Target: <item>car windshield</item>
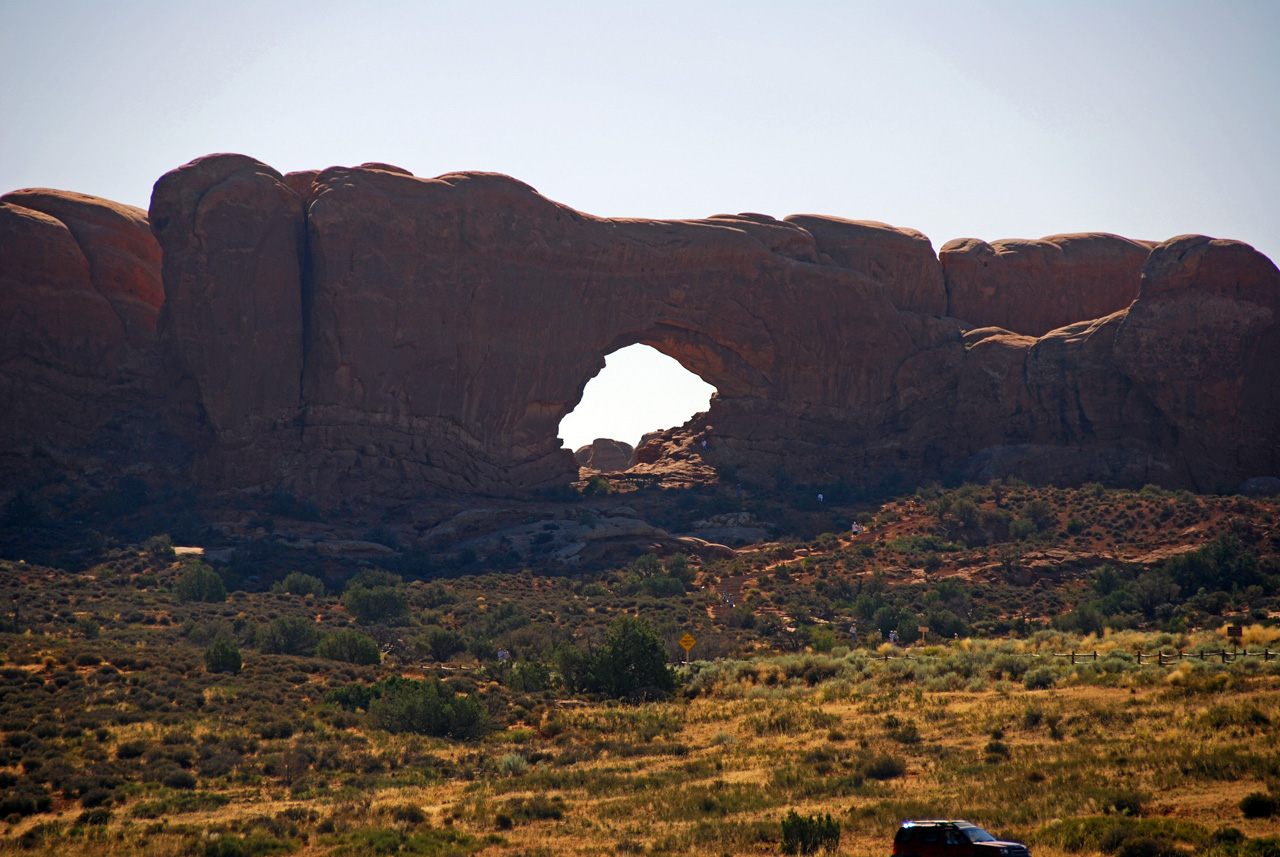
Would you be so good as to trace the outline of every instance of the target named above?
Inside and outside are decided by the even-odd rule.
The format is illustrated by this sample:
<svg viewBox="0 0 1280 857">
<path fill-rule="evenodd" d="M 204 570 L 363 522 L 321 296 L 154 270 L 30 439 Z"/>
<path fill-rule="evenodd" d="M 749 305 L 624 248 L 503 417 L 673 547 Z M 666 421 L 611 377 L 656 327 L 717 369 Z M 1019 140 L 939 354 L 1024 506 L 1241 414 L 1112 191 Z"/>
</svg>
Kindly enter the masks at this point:
<svg viewBox="0 0 1280 857">
<path fill-rule="evenodd" d="M 995 837 L 981 828 L 973 827 L 971 828 L 964 828 L 963 832 L 971 843 L 995 841 Z"/>
</svg>

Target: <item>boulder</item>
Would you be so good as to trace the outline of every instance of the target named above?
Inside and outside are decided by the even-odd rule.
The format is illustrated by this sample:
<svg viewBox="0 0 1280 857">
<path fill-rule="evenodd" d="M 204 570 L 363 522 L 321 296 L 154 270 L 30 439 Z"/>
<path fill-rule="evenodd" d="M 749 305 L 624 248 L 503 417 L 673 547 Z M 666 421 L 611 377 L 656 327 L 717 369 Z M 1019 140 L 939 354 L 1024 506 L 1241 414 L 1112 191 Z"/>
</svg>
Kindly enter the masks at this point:
<svg viewBox="0 0 1280 857">
<path fill-rule="evenodd" d="M 1138 295 L 1142 268 L 1153 244 L 1104 233 L 1054 235 L 1037 240 L 1006 239 L 989 243 L 976 239 L 949 240 L 938 253 L 945 279 L 947 298 L 947 315 L 970 322 L 977 327 L 999 326 L 1022 334 L 1037 336 L 1070 324 L 1109 315 L 1128 306 Z"/>
</svg>

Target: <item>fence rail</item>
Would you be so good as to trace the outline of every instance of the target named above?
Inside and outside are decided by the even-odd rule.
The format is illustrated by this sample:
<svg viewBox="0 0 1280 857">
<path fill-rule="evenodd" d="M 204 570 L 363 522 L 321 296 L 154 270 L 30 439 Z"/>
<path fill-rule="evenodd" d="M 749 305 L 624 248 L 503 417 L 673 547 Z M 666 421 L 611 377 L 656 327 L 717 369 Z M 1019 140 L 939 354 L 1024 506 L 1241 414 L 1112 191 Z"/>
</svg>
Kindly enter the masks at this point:
<svg viewBox="0 0 1280 857">
<path fill-rule="evenodd" d="M 1204 661 L 1210 658 L 1220 658 L 1222 663 L 1230 663 L 1242 657 L 1261 657 L 1267 662 L 1279 656 L 1280 652 L 1271 652 L 1269 648 L 1260 651 L 1238 650 L 1234 648 L 1230 650 L 1208 651 L 1203 650 L 1189 653 L 1181 650 L 1175 654 L 1167 654 L 1163 652 L 1152 654 L 1140 652 L 1136 653 L 1139 665 L 1144 665 L 1144 657 L 1147 663 L 1157 663 L 1163 667 L 1186 660 L 1199 660 Z M 1099 656 L 1097 651 L 1089 652 L 1078 652 L 1072 651 L 1065 653 L 1053 653 L 1053 657 L 1070 658 L 1072 665 L 1086 661 L 1097 661 Z"/>
</svg>

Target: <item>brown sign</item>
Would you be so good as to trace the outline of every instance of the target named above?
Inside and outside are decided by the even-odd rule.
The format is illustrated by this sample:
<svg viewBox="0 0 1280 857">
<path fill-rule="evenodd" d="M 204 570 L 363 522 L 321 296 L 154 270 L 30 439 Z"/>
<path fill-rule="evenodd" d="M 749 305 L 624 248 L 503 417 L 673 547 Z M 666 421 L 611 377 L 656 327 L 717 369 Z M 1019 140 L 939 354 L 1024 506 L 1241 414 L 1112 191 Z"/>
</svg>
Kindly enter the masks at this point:
<svg viewBox="0 0 1280 857">
<path fill-rule="evenodd" d="M 1227 638 L 1242 638 L 1243 634 L 1243 630 L 1242 626 L 1227 626 Z"/>
</svg>

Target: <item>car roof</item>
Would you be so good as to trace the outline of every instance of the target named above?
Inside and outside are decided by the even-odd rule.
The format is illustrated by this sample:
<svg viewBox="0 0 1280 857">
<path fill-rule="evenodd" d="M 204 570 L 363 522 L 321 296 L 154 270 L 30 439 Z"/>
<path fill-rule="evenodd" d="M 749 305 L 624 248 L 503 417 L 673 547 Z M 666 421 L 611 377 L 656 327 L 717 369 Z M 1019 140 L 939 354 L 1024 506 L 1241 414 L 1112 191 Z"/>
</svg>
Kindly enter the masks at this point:
<svg viewBox="0 0 1280 857">
<path fill-rule="evenodd" d="M 958 827 L 978 827 L 967 820 L 945 819 L 916 819 L 902 821 L 902 827 L 913 826 L 951 825 Z"/>
</svg>

